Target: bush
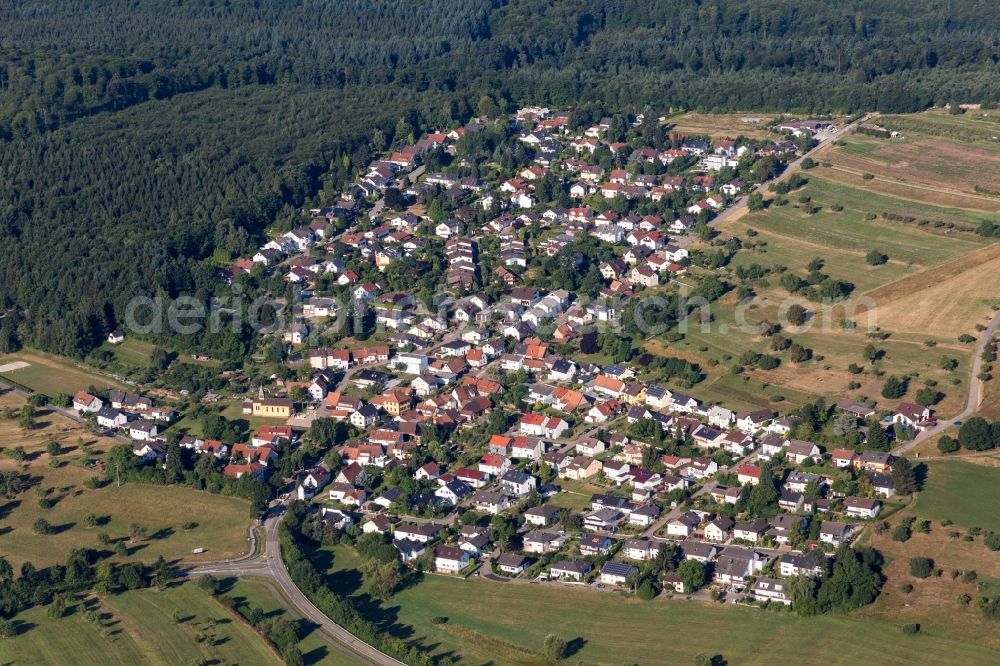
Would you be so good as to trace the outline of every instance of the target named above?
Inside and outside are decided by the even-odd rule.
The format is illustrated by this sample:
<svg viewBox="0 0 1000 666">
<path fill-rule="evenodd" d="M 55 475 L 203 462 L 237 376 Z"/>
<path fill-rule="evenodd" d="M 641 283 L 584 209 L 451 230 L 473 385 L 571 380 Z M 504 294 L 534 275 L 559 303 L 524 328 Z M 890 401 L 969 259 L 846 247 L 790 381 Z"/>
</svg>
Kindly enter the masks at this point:
<svg viewBox="0 0 1000 666">
<path fill-rule="evenodd" d="M 910 558 L 909 564 L 911 575 L 918 578 L 928 578 L 933 572 L 934 564 L 932 559 L 921 557 Z"/>
<path fill-rule="evenodd" d="M 963 593 L 958 596 L 956 600 L 960 605 L 969 605 L 972 599 L 970 595 Z"/>
<path fill-rule="evenodd" d="M 886 264 L 889 258 L 889 256 L 875 249 L 871 249 L 866 255 L 866 263 L 873 266 Z"/>
<path fill-rule="evenodd" d="M 911 536 L 911 526 L 915 519 L 910 517 L 901 521 L 893 530 L 892 535 L 893 540 L 900 542 L 907 542 Z"/>
<path fill-rule="evenodd" d="M 913 584 L 907 583 L 903 584 L 900 588 L 903 593 L 908 594 L 912 592 L 914 588 Z"/>
<path fill-rule="evenodd" d="M 448 621 L 448 617 L 444 616 L 435 616 L 430 619 L 432 624 L 439 625 L 446 624 Z"/>
<path fill-rule="evenodd" d="M 913 635 L 918 633 L 920 629 L 920 625 L 915 623 L 910 623 L 902 626 L 902 632 L 907 635 Z"/>
<path fill-rule="evenodd" d="M 882 397 L 889 399 L 897 399 L 902 397 L 906 394 L 908 386 L 908 379 L 905 377 L 889 376 L 884 384 L 881 393 Z"/>
<path fill-rule="evenodd" d="M 984 541 L 985 545 L 992 551 L 996 551 L 1000 550 L 1000 533 L 990 532 L 985 536 Z"/>
<path fill-rule="evenodd" d="M 550 660 L 555 661 L 563 659 L 566 655 L 568 646 L 565 640 L 553 634 L 548 634 L 544 641 L 544 653 Z"/>
<path fill-rule="evenodd" d="M 959 450 L 960 446 L 957 440 L 949 436 L 946 435 L 941 437 L 937 444 L 938 450 L 943 454 L 952 453 Z"/>
<path fill-rule="evenodd" d="M 645 580 L 637 589 L 636 594 L 641 600 L 649 601 L 656 597 L 656 591 L 652 584 L 649 580 Z"/>
<path fill-rule="evenodd" d="M 43 518 L 39 518 L 34 521 L 32 527 L 33 531 L 38 534 L 43 535 L 52 534 L 53 529 L 49 522 Z"/>
</svg>

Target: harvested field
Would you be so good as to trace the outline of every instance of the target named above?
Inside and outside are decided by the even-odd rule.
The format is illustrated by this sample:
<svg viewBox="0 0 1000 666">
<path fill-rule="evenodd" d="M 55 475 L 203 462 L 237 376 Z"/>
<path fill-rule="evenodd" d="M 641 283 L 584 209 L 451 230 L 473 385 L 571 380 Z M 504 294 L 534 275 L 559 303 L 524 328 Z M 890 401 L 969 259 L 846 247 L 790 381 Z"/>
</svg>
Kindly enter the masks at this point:
<svg viewBox="0 0 1000 666">
<path fill-rule="evenodd" d="M 992 302 L 1000 296 L 1000 244 L 994 244 L 932 268 L 906 277 L 865 293 L 878 305 L 878 324 L 886 330 L 924 334 L 930 336 L 956 337 L 962 333 L 975 334 L 974 326 L 992 313 Z"/>
</svg>

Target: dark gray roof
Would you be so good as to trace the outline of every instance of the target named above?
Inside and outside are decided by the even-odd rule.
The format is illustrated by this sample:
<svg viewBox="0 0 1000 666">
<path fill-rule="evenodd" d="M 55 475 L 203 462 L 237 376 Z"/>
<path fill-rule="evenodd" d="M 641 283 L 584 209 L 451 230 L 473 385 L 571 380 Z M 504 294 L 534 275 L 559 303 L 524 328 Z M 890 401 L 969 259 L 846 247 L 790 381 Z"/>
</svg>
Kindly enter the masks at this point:
<svg viewBox="0 0 1000 666">
<path fill-rule="evenodd" d="M 632 565 L 619 562 L 609 561 L 604 564 L 601 569 L 601 574 L 606 574 L 616 576 L 626 577 L 638 571 L 636 567 Z"/>
</svg>

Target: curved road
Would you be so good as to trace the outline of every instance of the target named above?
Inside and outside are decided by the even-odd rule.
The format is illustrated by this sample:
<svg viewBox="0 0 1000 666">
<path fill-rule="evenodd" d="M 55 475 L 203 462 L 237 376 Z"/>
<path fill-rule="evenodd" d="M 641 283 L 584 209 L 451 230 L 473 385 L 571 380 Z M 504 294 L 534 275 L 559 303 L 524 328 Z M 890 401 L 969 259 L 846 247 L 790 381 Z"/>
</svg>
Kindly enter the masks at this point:
<svg viewBox="0 0 1000 666">
<path fill-rule="evenodd" d="M 957 416 L 940 422 L 935 426 L 920 433 L 913 439 L 897 447 L 891 451 L 892 455 L 898 456 L 914 448 L 923 442 L 949 429 L 962 420 L 972 415 L 977 411 L 982 400 L 982 382 L 978 379 L 983 363 L 983 352 L 996 333 L 1000 324 L 1000 311 L 998 311 L 991 320 L 982 334 L 976 348 L 970 373 L 970 381 L 968 397 L 965 409 Z"/>
<path fill-rule="evenodd" d="M 321 632 L 339 648 L 355 656 L 363 663 L 384 666 L 403 666 L 403 662 L 398 661 L 359 639 L 325 615 L 301 592 L 291 579 L 281 558 L 278 540 L 278 526 L 285 507 L 279 504 L 271 508 L 264 522 L 264 541 L 260 556 L 250 559 L 207 564 L 186 570 L 188 575 L 252 576 L 271 579 L 280 589 L 285 601 L 290 605 L 293 613 L 318 625 Z"/>
</svg>

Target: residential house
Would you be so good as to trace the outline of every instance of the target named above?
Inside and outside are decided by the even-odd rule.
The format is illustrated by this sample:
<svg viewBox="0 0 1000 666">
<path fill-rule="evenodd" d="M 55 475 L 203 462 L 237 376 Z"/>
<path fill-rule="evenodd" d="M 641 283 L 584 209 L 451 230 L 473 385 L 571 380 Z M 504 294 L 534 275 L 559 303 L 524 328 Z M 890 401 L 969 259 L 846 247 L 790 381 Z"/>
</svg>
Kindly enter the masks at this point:
<svg viewBox="0 0 1000 666">
<path fill-rule="evenodd" d="M 823 575 L 824 568 L 822 562 L 824 558 L 820 551 L 813 551 L 806 553 L 799 551 L 791 551 L 782 555 L 779 560 L 779 572 L 782 577 L 790 577 L 804 575 L 811 577 L 818 577 Z"/>
<path fill-rule="evenodd" d="M 524 535 L 522 539 L 522 549 L 526 552 L 530 553 L 543 554 L 557 551 L 565 544 L 566 537 L 564 533 L 539 530 L 533 530 Z"/>
<path fill-rule="evenodd" d="M 786 460 L 799 466 L 807 460 L 817 463 L 822 460 L 822 453 L 819 447 L 813 443 L 799 440 L 789 440 L 785 454 Z"/>
<path fill-rule="evenodd" d="M 619 562 L 609 561 L 602 566 L 599 576 L 600 583 L 611 585 L 624 585 L 630 576 L 635 574 L 639 571 L 635 566 Z"/>
<path fill-rule="evenodd" d="M 876 518 L 882 507 L 882 503 L 878 500 L 859 497 L 847 497 L 844 501 L 844 508 L 845 512 L 848 517 L 864 519 L 872 519 Z"/>
<path fill-rule="evenodd" d="M 687 511 L 668 523 L 667 528 L 667 535 L 685 538 L 692 535 L 696 530 L 701 522 L 701 516 L 693 511 Z"/>
<path fill-rule="evenodd" d="M 530 558 L 511 552 L 504 552 L 496 561 L 496 566 L 502 572 L 516 576 L 521 574 L 528 566 L 531 562 Z"/>
<path fill-rule="evenodd" d="M 707 523 L 704 529 L 704 537 L 711 541 L 722 543 L 729 539 L 735 524 L 733 520 L 729 517 L 720 515 Z"/>
<path fill-rule="evenodd" d="M 763 602 L 780 603 L 787 606 L 792 605 L 792 600 L 785 588 L 785 582 L 780 579 L 762 577 L 755 580 L 749 589 L 749 593 L 756 601 Z"/>
<path fill-rule="evenodd" d="M 581 582 L 592 569 L 591 563 L 583 560 L 562 560 L 550 566 L 549 573 L 549 577 Z"/>
<path fill-rule="evenodd" d="M 452 546 L 443 545 L 435 548 L 434 555 L 434 565 L 436 571 L 448 573 L 457 573 L 468 567 L 470 563 L 470 554 L 462 549 Z"/>
<path fill-rule="evenodd" d="M 823 521 L 820 527 L 820 540 L 824 543 L 837 547 L 850 541 L 854 534 L 855 528 L 853 525 L 835 521 Z"/>
<path fill-rule="evenodd" d="M 505 494 L 518 498 L 526 497 L 537 488 L 537 479 L 530 474 L 516 470 L 509 470 L 500 477 L 500 486 Z"/>
<path fill-rule="evenodd" d="M 99 412 L 103 406 L 103 401 L 99 398 L 84 391 L 78 391 L 73 398 L 73 409 L 79 412 L 86 413 L 91 413 L 95 414 Z"/>
<path fill-rule="evenodd" d="M 556 522 L 561 508 L 551 505 L 545 504 L 528 509 L 524 512 L 525 522 L 530 525 L 544 527 L 552 524 Z"/>
<path fill-rule="evenodd" d="M 609 553 L 615 541 L 610 537 L 602 535 L 594 535 L 586 535 L 582 536 L 579 546 L 580 553 L 585 556 L 590 556 L 605 555 Z"/>
<path fill-rule="evenodd" d="M 602 463 L 595 459 L 584 456 L 576 456 L 564 467 L 560 467 L 558 473 L 559 477 L 577 480 L 582 480 L 591 477 L 601 471 L 602 467 Z"/>
</svg>

